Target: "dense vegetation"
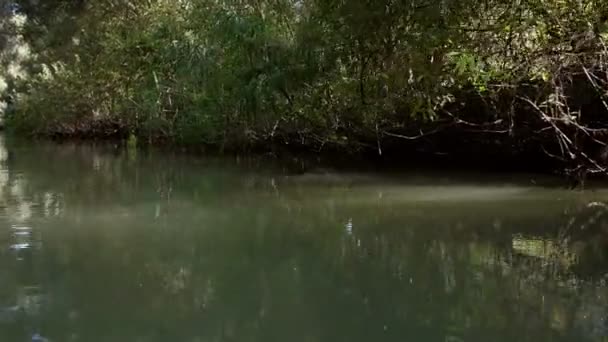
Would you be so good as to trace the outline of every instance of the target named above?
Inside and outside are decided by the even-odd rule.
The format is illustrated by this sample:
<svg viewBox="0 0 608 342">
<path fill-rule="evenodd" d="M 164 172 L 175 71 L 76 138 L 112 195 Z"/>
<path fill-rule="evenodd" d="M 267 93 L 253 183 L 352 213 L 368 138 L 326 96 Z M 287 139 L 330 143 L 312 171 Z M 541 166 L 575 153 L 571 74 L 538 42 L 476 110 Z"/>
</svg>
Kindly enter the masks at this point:
<svg viewBox="0 0 608 342">
<path fill-rule="evenodd" d="M 366 151 L 403 157 L 417 152 L 460 156 L 492 155 L 527 160 L 543 156 L 554 158 L 573 173 L 581 171 L 604 172 L 604 132 L 608 128 L 607 79 L 608 0 L 438 0 L 179 0 L 60 0 L 39 2 L 4 0 L 0 64 L 4 65 L 0 87 L 8 101 L 7 126 L 23 132 L 60 136 L 135 136 L 139 142 L 157 140 L 224 149 L 242 149 L 286 145 L 315 149 Z"/>
</svg>

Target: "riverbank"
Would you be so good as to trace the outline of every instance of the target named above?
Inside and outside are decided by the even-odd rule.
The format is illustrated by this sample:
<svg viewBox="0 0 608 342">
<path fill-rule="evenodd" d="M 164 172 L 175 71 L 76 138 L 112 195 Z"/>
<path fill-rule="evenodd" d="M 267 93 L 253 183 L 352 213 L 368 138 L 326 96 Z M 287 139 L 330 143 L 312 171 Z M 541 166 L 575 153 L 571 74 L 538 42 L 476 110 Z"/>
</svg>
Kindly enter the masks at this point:
<svg viewBox="0 0 608 342">
<path fill-rule="evenodd" d="M 417 165 L 428 167 L 488 171 L 539 172 L 564 175 L 578 160 L 567 161 L 554 156 L 546 151 L 555 148 L 556 140 L 551 135 L 531 134 L 535 124 L 538 131 L 546 130 L 546 124 L 529 120 L 514 124 L 502 119 L 494 120 L 493 125 L 475 124 L 498 114 L 489 112 L 481 119 L 479 113 L 474 116 L 459 113 L 459 120 L 447 115 L 432 122 L 413 122 L 410 129 L 376 134 L 364 127 L 356 128 L 349 132 L 341 131 L 341 137 L 330 137 L 322 130 L 313 131 L 309 129 L 298 132 L 283 131 L 281 127 L 277 127 L 273 136 L 244 139 L 245 134 L 225 133 L 226 140 L 206 143 L 200 140 L 184 141 L 180 136 L 169 136 L 160 132 L 144 131 L 112 119 L 83 120 L 70 124 L 68 120 L 25 130 L 18 121 L 9 120 L 8 130 L 14 134 L 28 136 L 35 139 L 49 139 L 57 141 L 108 141 L 122 145 L 152 146 L 169 150 L 179 150 L 209 154 L 234 154 L 271 155 L 284 160 L 304 158 L 310 160 L 319 158 L 344 164 L 349 160 L 381 167 L 412 167 Z M 230 136 L 241 136 L 230 141 Z M 535 118 L 528 112 L 528 118 Z M 594 155 L 592 151 L 588 150 L 589 155 Z"/>
<path fill-rule="evenodd" d="M 127 137 L 115 136 L 75 136 L 67 135 L 55 136 L 17 137 L 13 134 L 9 134 L 9 140 L 24 140 L 24 143 L 34 138 L 36 144 L 46 144 L 52 141 L 57 144 L 75 147 L 80 146 L 99 146 L 120 153 L 126 151 L 135 158 L 147 156 L 150 152 L 181 156 L 180 158 L 233 158 L 237 160 L 256 160 L 256 164 L 271 166 L 281 169 L 288 175 L 305 175 L 323 178 L 327 176 L 355 173 L 389 173 L 394 175 L 417 173 L 429 175 L 444 172 L 448 172 L 454 175 L 470 175 L 475 174 L 485 177 L 504 177 L 511 173 L 528 179 L 527 185 L 542 185 L 536 182 L 545 175 L 553 175 L 557 176 L 549 186 L 567 187 L 569 185 L 555 160 L 540 155 L 532 156 L 499 154 L 488 151 L 484 154 L 470 154 L 465 150 L 460 150 L 457 154 L 429 153 L 421 149 L 416 150 L 417 144 L 401 145 L 387 145 L 381 156 L 375 149 L 353 150 L 339 146 L 327 147 L 320 150 L 312 149 L 308 146 L 276 143 L 250 147 L 246 150 L 236 149 L 220 151 L 217 146 L 182 145 L 165 141 L 139 141 L 135 143 Z"/>
<path fill-rule="evenodd" d="M 1 83 L 0 100 L 8 105 L 6 126 L 20 134 L 65 139 L 127 139 L 130 145 L 156 144 L 223 153 L 272 153 L 277 154 L 324 153 L 392 163 L 436 162 L 450 167 L 534 169 L 565 174 L 581 184 L 588 175 L 606 175 L 608 159 L 608 14 L 602 0 L 590 0 L 585 6 L 545 0 L 536 0 L 514 4 L 501 2 L 435 2 L 418 5 L 399 2 L 322 1 L 288 2 L 206 2 L 181 6 L 165 1 L 139 1 L 130 5 L 104 1 L 72 3 L 61 0 L 40 10 L 17 0 L 13 12 L 7 12 L 7 32 L 12 39 L 0 48 Z"/>
</svg>

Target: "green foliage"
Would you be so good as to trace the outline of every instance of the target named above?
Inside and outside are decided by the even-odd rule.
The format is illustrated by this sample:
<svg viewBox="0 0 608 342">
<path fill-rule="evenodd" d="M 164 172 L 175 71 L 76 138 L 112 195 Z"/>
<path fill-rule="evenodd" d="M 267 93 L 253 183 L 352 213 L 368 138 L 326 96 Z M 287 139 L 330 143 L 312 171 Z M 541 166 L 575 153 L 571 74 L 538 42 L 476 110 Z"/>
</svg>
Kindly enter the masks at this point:
<svg viewBox="0 0 608 342">
<path fill-rule="evenodd" d="M 552 74 L 577 61 L 570 52 L 583 46 L 600 53 L 606 28 L 606 0 L 564 1 L 535 0 L 447 1 L 280 0 L 274 1 L 201 0 L 195 1 L 142 0 L 85 2 L 64 0 L 37 7 L 22 4 L 22 10 L 30 19 L 27 31 L 38 60 L 51 73 L 35 72 L 22 86 L 16 112 L 8 121 L 16 127 L 40 133 L 94 121 L 115 123 L 121 132 L 133 132 L 144 140 L 167 139 L 182 143 L 240 147 L 264 143 L 270 140 L 319 145 L 359 141 L 375 141 L 382 132 L 398 131 L 410 126 L 439 119 L 445 108 L 456 100 L 455 94 L 470 88 L 491 98 L 497 85 L 515 85 L 525 80 L 549 81 Z"/>
</svg>

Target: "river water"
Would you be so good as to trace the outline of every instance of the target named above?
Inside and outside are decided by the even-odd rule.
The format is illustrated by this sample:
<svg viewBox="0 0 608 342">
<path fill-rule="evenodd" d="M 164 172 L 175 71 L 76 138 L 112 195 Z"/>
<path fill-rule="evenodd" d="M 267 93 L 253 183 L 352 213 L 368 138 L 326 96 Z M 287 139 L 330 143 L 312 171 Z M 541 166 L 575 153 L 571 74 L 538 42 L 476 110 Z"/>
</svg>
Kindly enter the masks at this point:
<svg viewBox="0 0 608 342">
<path fill-rule="evenodd" d="M 0 341 L 265 341 L 375 341 L 605 341 L 608 336 L 608 211 L 606 190 L 569 191 L 553 186 L 556 180 L 528 175 L 493 175 L 393 171 L 381 173 L 321 171 L 295 174 L 285 170 L 280 163 L 262 158 L 208 158 L 157 151 L 128 151 L 116 146 L 28 143 L 0 140 Z"/>
</svg>

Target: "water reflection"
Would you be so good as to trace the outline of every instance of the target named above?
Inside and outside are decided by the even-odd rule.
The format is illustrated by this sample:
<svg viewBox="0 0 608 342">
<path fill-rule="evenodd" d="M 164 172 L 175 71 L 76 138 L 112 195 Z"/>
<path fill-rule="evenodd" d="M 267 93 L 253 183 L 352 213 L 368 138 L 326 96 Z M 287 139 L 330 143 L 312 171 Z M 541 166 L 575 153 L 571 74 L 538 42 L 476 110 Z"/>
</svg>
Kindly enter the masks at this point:
<svg viewBox="0 0 608 342">
<path fill-rule="evenodd" d="M 130 158 L 115 146 L 37 145 L 7 144 L 0 140 L 0 159 L 0 341 L 492 341 L 593 341 L 608 338 L 608 209 L 606 192 L 574 193 L 551 188 L 460 182 L 435 184 L 410 177 L 336 174 L 299 178 L 282 173 L 262 160 L 217 160 L 143 151 Z"/>
</svg>

